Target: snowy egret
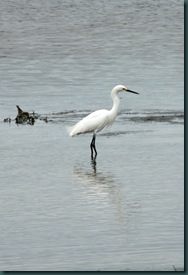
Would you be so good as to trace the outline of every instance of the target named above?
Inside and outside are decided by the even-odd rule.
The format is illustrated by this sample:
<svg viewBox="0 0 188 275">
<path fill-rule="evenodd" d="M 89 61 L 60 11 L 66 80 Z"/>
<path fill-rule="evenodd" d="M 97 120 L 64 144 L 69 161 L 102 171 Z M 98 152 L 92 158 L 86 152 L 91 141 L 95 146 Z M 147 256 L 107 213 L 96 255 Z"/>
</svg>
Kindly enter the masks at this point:
<svg viewBox="0 0 188 275">
<path fill-rule="evenodd" d="M 93 160 L 93 152 L 95 152 L 95 159 L 97 155 L 97 152 L 95 144 L 96 137 L 96 133 L 99 132 L 106 127 L 111 125 L 114 121 L 117 115 L 118 110 L 120 101 L 118 95 L 119 92 L 130 92 L 136 94 L 140 94 L 129 89 L 122 85 L 118 85 L 113 88 L 111 92 L 111 96 L 113 101 L 113 105 L 111 109 L 111 110 L 102 109 L 97 111 L 93 112 L 85 117 L 71 128 L 69 132 L 69 136 L 73 136 L 81 134 L 93 132 L 93 135 L 92 140 L 90 145 L 91 151 L 91 157 Z"/>
</svg>

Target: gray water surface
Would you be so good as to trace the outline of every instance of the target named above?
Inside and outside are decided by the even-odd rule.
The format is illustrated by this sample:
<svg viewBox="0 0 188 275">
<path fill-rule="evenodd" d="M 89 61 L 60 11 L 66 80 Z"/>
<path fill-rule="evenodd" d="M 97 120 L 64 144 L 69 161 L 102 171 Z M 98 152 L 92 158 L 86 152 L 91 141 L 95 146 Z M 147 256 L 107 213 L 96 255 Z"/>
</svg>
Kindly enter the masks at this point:
<svg viewBox="0 0 188 275">
<path fill-rule="evenodd" d="M 126 270 L 148 271 L 184 269 L 184 128 L 183 15 L 183 1 L 171 0 L 167 2 L 146 0 L 122 1 L 52 1 L 0 0 L 0 134 L 0 160 L 1 164 L 0 177 L 0 270 L 94 270 Z M 121 94 L 121 104 L 118 117 L 111 128 L 97 135 L 96 144 L 98 151 L 96 162 L 91 161 L 90 148 L 91 134 L 70 138 L 66 128 L 73 125 L 90 112 L 102 108 L 110 109 L 112 105 L 110 95 L 111 89 L 117 84 L 123 84 L 141 95 Z M 34 125 L 16 125 L 14 120 L 17 114 L 16 104 L 29 113 L 35 111 L 39 116 Z M 10 124 L 2 121 L 9 116 L 12 120 Z M 42 119 L 48 117 L 47 123 Z"/>
</svg>

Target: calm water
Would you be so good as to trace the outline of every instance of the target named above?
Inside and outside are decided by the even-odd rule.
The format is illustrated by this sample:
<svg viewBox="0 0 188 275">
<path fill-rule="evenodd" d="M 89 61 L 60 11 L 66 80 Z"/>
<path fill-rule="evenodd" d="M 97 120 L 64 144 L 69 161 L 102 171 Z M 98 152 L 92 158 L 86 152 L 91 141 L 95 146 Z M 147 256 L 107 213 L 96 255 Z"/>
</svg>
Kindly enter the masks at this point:
<svg viewBox="0 0 188 275">
<path fill-rule="evenodd" d="M 184 267 L 184 170 L 183 161 L 184 155 L 183 124 L 184 120 L 183 37 L 183 2 L 175 0 L 166 1 L 138 0 L 96 1 L 89 2 L 81 0 L 76 1 L 0 0 L 1 25 L 0 30 L 0 160 L 1 164 L 0 179 L 0 270 L 173 270 L 173 265 L 181 271 Z M 92 135 L 69 138 L 65 127 L 71 126 L 89 112 L 102 108 L 111 108 L 110 90 L 117 84 L 123 84 L 141 95 L 121 94 L 121 108 L 115 123 L 109 130 L 98 135 L 97 140 L 98 156 L 95 164 L 91 162 L 89 145 Z M 41 118 L 47 116 L 49 122 L 38 119 L 34 125 L 17 126 L 14 121 L 17 113 L 16 105 L 29 112 L 35 111 Z M 9 116 L 13 119 L 10 125 L 2 120 Z"/>
</svg>

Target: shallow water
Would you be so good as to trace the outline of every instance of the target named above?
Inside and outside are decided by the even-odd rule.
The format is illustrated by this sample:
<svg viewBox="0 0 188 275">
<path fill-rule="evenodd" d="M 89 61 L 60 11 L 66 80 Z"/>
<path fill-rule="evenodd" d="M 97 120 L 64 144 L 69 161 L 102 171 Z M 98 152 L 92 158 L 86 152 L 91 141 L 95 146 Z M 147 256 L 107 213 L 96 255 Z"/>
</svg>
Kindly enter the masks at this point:
<svg viewBox="0 0 188 275">
<path fill-rule="evenodd" d="M 0 1 L 1 18 L 0 77 L 0 132 L 1 161 L 0 182 L 1 186 L 0 199 L 0 270 L 173 270 L 173 265 L 181 271 L 184 267 L 184 171 L 183 162 L 184 156 L 183 61 L 183 3 L 179 1 L 135 1 L 94 1 L 91 6 L 84 1 L 18 1 Z M 91 161 L 89 144 L 92 135 L 85 135 L 73 138 L 69 137 L 66 129 L 90 112 L 102 108 L 111 108 L 110 92 L 113 86 L 120 83 L 140 93 L 139 96 L 131 94 L 121 95 L 121 107 L 114 125 L 107 131 L 98 134 L 96 142 L 98 153 L 96 163 Z M 35 111 L 39 116 L 34 125 L 16 125 L 14 119 L 17 115 L 16 105 L 29 112 Z M 12 122 L 4 124 L 3 119 L 10 116 Z M 48 124 L 43 120 L 47 116 Z"/>
</svg>

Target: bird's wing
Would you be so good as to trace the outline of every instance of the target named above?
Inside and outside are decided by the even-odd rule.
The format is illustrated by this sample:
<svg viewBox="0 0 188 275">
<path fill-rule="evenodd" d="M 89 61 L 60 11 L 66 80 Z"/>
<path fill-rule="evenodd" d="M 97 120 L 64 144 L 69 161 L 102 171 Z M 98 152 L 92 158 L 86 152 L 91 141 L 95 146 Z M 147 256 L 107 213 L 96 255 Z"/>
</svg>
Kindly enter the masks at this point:
<svg viewBox="0 0 188 275">
<path fill-rule="evenodd" d="M 79 134 L 93 132 L 97 132 L 101 131 L 104 127 L 108 125 L 108 110 L 99 110 L 90 114 L 77 123 L 76 125 L 71 128 L 70 133 L 69 131 L 70 136 L 78 135 Z"/>
</svg>

